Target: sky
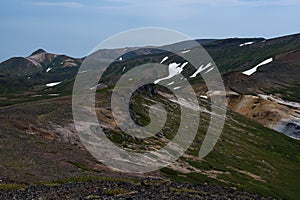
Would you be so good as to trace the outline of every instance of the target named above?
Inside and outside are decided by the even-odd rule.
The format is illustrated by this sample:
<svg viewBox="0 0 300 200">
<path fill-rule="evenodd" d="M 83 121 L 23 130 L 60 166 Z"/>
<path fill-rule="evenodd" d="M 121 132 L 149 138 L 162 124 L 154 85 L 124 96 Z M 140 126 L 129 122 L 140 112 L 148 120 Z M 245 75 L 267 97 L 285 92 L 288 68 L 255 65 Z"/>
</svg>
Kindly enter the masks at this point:
<svg viewBox="0 0 300 200">
<path fill-rule="evenodd" d="M 90 51 L 102 41 L 113 35 L 130 29 L 146 27 L 159 27 L 171 29 L 181 32 L 195 39 L 241 37 L 259 37 L 270 38 L 297 33 L 300 33 L 300 0 L 69 0 L 0 0 L 0 62 L 14 56 L 27 56 L 37 49 L 42 48 L 49 52 L 64 54 L 76 57 L 86 56 Z"/>
</svg>

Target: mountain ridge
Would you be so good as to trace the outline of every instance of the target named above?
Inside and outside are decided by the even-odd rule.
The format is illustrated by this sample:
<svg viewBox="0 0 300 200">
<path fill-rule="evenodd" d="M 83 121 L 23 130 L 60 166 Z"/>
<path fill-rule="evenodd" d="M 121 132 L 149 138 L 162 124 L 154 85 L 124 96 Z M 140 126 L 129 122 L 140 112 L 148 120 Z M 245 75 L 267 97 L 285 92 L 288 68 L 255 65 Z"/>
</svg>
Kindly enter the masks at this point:
<svg viewBox="0 0 300 200">
<path fill-rule="evenodd" d="M 133 198 L 143 194 L 137 191 L 137 188 L 156 188 L 157 184 L 166 185 L 159 192 L 163 195 L 179 194 L 186 197 L 197 198 L 202 195 L 208 198 L 221 198 L 229 194 L 226 191 L 237 191 L 241 198 L 261 198 L 296 199 L 299 195 L 299 187 L 300 141 L 292 138 L 299 133 L 300 113 L 298 105 L 299 79 L 299 66 L 300 34 L 267 41 L 262 38 L 250 39 L 231 39 L 211 41 L 203 45 L 220 68 L 226 89 L 228 106 L 226 121 L 220 138 L 211 153 L 203 159 L 199 159 L 198 154 L 205 137 L 211 118 L 211 95 L 218 95 L 209 92 L 200 73 L 193 76 L 199 66 L 185 65 L 182 75 L 189 81 L 197 95 L 200 108 L 201 122 L 196 136 L 189 149 L 173 164 L 151 173 L 138 175 L 118 172 L 107 167 L 91 156 L 81 143 L 73 121 L 72 108 L 72 91 L 75 78 L 84 59 L 49 53 L 39 50 L 24 58 L 15 58 L 0 64 L 0 121 L 0 167 L 0 197 L 20 196 L 26 194 L 35 196 L 41 191 L 68 194 L 77 188 L 84 193 L 86 199 L 96 194 L 108 194 L 113 198 L 119 198 L 120 193 L 125 193 L 125 197 Z M 174 138 L 180 119 L 180 102 L 168 100 L 169 92 L 163 88 L 154 84 L 149 84 L 138 89 L 132 96 L 129 107 L 132 119 L 139 125 L 149 124 L 149 107 L 157 103 L 162 104 L 168 112 L 168 119 L 163 129 L 151 138 L 140 139 L 123 132 L 116 126 L 111 109 L 111 96 L 116 83 L 124 73 L 143 63 L 159 63 L 163 60 L 166 68 L 174 62 L 181 66 L 187 61 L 176 54 L 149 48 L 136 49 L 132 48 L 130 53 L 115 60 L 106 70 L 95 95 L 96 104 L 95 109 L 99 123 L 107 137 L 116 145 L 129 151 L 141 152 L 159 149 Z M 250 76 L 242 73 L 252 68 L 272 57 L 272 62 L 262 65 Z M 109 54 L 113 57 L 124 49 L 104 50 L 100 53 Z M 191 49 L 182 49 L 184 43 L 174 45 L 180 55 Z M 106 185 L 106 191 L 94 189 L 94 183 Z M 226 187 L 219 196 L 214 196 L 215 187 Z M 176 77 L 165 81 L 176 81 Z M 146 178 L 156 177 L 155 181 Z M 7 192 L 1 189 L 14 189 Z M 198 188 L 189 184 L 198 184 Z M 116 186 L 123 189 L 116 191 Z M 203 186 L 206 191 L 202 192 Z"/>
</svg>

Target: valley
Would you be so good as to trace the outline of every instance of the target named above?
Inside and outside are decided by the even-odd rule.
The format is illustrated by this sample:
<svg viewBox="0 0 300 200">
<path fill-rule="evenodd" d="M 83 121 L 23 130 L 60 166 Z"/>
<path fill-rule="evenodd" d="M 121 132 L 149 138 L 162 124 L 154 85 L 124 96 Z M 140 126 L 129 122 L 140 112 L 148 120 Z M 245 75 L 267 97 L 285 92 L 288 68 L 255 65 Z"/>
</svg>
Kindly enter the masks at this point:
<svg viewBox="0 0 300 200">
<path fill-rule="evenodd" d="M 74 198 L 77 190 L 83 199 L 96 199 L 102 197 L 113 198 L 142 198 L 160 193 L 161 197 L 222 199 L 227 198 L 256 199 L 260 198 L 295 199 L 299 198 L 300 150 L 300 95 L 300 35 L 297 34 L 274 39 L 254 38 L 235 38 L 220 40 L 199 40 L 214 60 L 223 78 L 228 106 L 223 132 L 213 150 L 204 159 L 199 159 L 198 153 L 203 142 L 212 116 L 210 101 L 213 95 L 221 95 L 216 91 L 209 91 L 201 75 L 212 72 L 213 66 L 207 63 L 194 67 L 179 55 L 191 53 L 193 48 L 186 48 L 187 43 L 171 44 L 170 48 L 176 51 L 178 55 L 154 48 L 130 48 L 131 52 L 124 55 L 109 66 L 95 88 L 96 110 L 97 118 L 107 137 L 116 145 L 132 152 L 141 152 L 160 149 L 174 138 L 180 122 L 181 106 L 188 108 L 190 112 L 199 111 L 200 121 L 196 136 L 188 150 L 174 163 L 157 171 L 143 174 L 123 173 L 107 167 L 92 156 L 86 149 L 81 142 L 73 121 L 72 106 L 72 89 L 77 73 L 82 74 L 90 72 L 78 70 L 86 58 L 72 58 L 68 56 L 49 53 L 43 50 L 38 50 L 26 58 L 12 58 L 0 64 L 0 152 L 0 198 L 18 197 L 27 194 L 32 198 L 39 197 L 42 192 L 45 198 L 53 196 Z M 125 73 L 137 66 L 148 62 L 164 64 L 169 71 L 169 76 L 160 78 L 157 82 L 166 81 L 170 87 L 181 87 L 175 77 L 181 73 L 191 84 L 197 96 L 199 107 L 191 102 L 177 99 L 165 88 L 153 83 L 139 88 L 133 95 L 130 101 L 130 115 L 135 123 L 144 126 L 149 123 L 149 107 L 159 102 L 168 112 L 168 118 L 164 127 L 155 135 L 149 138 L 141 139 L 125 133 L 117 126 L 112 114 L 111 97 L 115 85 Z M 109 55 L 118 54 L 123 49 L 99 50 Z"/>
</svg>

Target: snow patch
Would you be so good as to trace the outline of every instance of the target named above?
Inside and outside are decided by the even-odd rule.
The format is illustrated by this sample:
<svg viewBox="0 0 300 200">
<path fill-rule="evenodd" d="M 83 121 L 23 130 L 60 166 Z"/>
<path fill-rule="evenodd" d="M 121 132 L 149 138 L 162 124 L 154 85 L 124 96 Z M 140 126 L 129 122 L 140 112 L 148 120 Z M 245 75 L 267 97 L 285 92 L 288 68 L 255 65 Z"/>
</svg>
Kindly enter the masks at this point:
<svg viewBox="0 0 300 200">
<path fill-rule="evenodd" d="M 271 63 L 273 60 L 273 58 L 270 58 L 266 60 L 257 65 L 251 69 L 248 70 L 243 72 L 242 73 L 249 76 L 256 72 L 258 68 L 258 67 Z"/>
<path fill-rule="evenodd" d="M 294 116 L 285 119 L 281 119 L 278 124 L 274 127 L 274 131 L 275 130 L 279 132 L 283 133 L 288 136 L 294 139 L 300 140 L 300 130 L 299 132 L 300 126 L 300 121 L 298 117 L 293 117 Z"/>
<path fill-rule="evenodd" d="M 183 69 L 187 64 L 188 63 L 184 63 L 181 67 L 178 67 L 182 64 L 178 63 L 174 62 L 176 63 L 173 63 L 169 64 L 169 75 L 166 77 L 159 79 L 155 80 L 154 83 L 155 84 L 159 83 L 161 81 L 169 79 L 179 74 L 183 71 Z"/>
<path fill-rule="evenodd" d="M 124 59 L 121 57 L 120 56 L 119 61 L 122 61 Z"/>
<path fill-rule="evenodd" d="M 45 85 L 48 87 L 52 87 L 60 84 L 62 82 L 52 82 L 54 83 L 49 83 Z"/>
<path fill-rule="evenodd" d="M 59 96 L 59 94 L 48 94 L 48 96 Z"/>
<path fill-rule="evenodd" d="M 32 95 L 31 97 L 35 98 L 36 97 L 42 97 L 44 95 L 40 95 L 36 94 L 38 95 Z"/>
<path fill-rule="evenodd" d="M 190 50 L 185 50 L 180 53 L 184 54 L 190 52 Z"/>
<path fill-rule="evenodd" d="M 296 108 L 300 108 L 300 103 L 295 102 L 287 101 L 277 98 L 276 98 L 271 95 L 267 95 L 259 94 L 257 95 L 263 99 L 275 102 L 279 104 L 292 107 Z"/>
<path fill-rule="evenodd" d="M 186 62 L 182 64 L 181 68 L 183 68 L 189 63 L 187 62 Z"/>
<path fill-rule="evenodd" d="M 191 75 L 190 78 L 193 78 L 197 76 L 198 74 L 212 66 L 211 62 L 210 64 L 209 62 L 206 66 L 202 65 L 200 66 L 198 70 L 195 71 L 194 74 Z"/>
<path fill-rule="evenodd" d="M 203 73 L 206 74 L 213 70 L 214 68 L 215 67 L 211 68 L 207 71 L 205 72 Z"/>
<path fill-rule="evenodd" d="M 90 70 L 86 70 L 84 71 L 77 72 L 80 74 L 88 72 Z"/>
<path fill-rule="evenodd" d="M 166 61 L 169 57 L 167 56 L 165 57 L 164 57 L 160 63 L 161 64 Z"/>
<path fill-rule="evenodd" d="M 122 72 L 124 72 L 126 68 L 126 66 L 124 66 L 122 70 Z"/>
<path fill-rule="evenodd" d="M 176 82 L 173 81 L 167 84 L 169 86 L 174 84 Z"/>
<path fill-rule="evenodd" d="M 244 43 L 239 45 L 241 47 L 253 44 L 255 42 L 248 42 Z"/>
<path fill-rule="evenodd" d="M 95 89 L 100 85 L 98 83 L 97 85 L 90 88 L 90 90 L 94 90 Z"/>
<path fill-rule="evenodd" d="M 46 71 L 47 73 L 53 69 L 51 68 L 47 68 Z"/>
<path fill-rule="evenodd" d="M 207 99 L 208 99 L 208 97 L 204 95 L 200 95 L 200 98 Z"/>
<path fill-rule="evenodd" d="M 90 90 L 99 89 L 107 87 L 101 83 L 98 84 L 90 88 Z M 100 88 L 98 88 L 99 86 Z M 102 87 L 100 87 L 100 86 L 101 86 Z"/>
<path fill-rule="evenodd" d="M 172 89 L 177 90 L 181 88 L 181 86 L 179 86 Z"/>
</svg>

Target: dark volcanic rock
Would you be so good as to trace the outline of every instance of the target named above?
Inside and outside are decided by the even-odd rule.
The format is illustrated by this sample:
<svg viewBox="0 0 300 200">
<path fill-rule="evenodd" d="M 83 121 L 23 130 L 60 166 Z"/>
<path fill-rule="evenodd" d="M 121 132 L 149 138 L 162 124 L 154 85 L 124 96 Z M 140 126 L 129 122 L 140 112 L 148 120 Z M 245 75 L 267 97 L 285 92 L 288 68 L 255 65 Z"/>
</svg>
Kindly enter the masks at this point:
<svg viewBox="0 0 300 200">
<path fill-rule="evenodd" d="M 79 183 L 71 183 L 55 186 L 31 186 L 25 189 L 9 191 L 0 191 L 0 199 L 18 199 L 22 200 L 37 199 L 271 199 L 269 198 L 264 198 L 257 195 L 235 190 L 236 189 L 228 189 L 221 187 L 180 183 L 158 182 L 154 180 L 147 179 L 139 183 L 104 181 L 91 181 Z"/>
</svg>

